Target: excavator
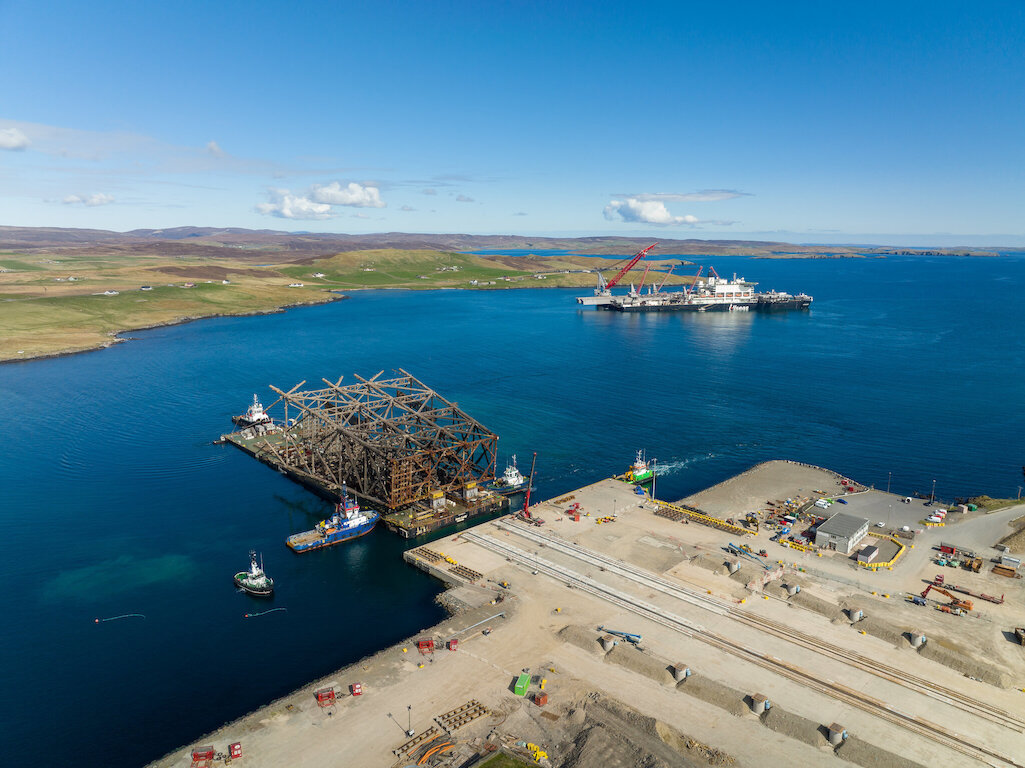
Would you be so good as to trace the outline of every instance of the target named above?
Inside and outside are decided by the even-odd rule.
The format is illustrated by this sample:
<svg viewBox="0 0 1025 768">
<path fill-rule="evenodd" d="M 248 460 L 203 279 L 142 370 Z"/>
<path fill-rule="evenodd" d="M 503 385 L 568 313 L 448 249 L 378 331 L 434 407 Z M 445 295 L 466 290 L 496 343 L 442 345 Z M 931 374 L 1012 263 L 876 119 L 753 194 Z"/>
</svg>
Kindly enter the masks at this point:
<svg viewBox="0 0 1025 768">
<path fill-rule="evenodd" d="M 934 590 L 946 596 L 951 600 L 950 609 L 960 609 L 968 612 L 972 611 L 974 607 L 974 603 L 969 600 L 963 600 L 952 593 L 934 584 L 929 584 L 921 595 L 923 599 L 927 597 L 930 591 Z"/>
</svg>

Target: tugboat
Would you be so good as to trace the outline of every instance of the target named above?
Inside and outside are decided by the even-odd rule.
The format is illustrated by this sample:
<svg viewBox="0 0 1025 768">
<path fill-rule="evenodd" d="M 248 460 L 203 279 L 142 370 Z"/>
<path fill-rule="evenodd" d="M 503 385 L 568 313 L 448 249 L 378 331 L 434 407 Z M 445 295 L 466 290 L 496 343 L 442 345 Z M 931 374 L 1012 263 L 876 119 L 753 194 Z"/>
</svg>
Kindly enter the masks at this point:
<svg viewBox="0 0 1025 768">
<path fill-rule="evenodd" d="M 516 456 L 512 454 L 510 462 L 507 466 L 502 477 L 498 478 L 487 487 L 502 495 L 511 495 L 525 490 L 528 483 L 528 481 L 517 468 L 516 463 Z"/>
<path fill-rule="evenodd" d="M 654 476 L 654 470 L 645 459 L 643 450 L 639 450 L 634 463 L 628 471 L 625 476 L 626 481 L 635 484 L 643 484 L 651 482 Z"/>
<path fill-rule="evenodd" d="M 372 510 L 362 511 L 356 500 L 348 496 L 345 485 L 343 483 L 341 501 L 335 506 L 335 512 L 329 519 L 322 521 L 312 530 L 292 535 L 286 539 L 286 543 L 293 551 L 300 553 L 329 546 L 351 540 L 367 534 L 373 529 L 380 518 L 380 514 Z"/>
<path fill-rule="evenodd" d="M 251 550 L 250 554 L 251 562 L 249 570 L 234 574 L 234 582 L 236 587 L 251 595 L 265 597 L 272 595 L 274 587 L 273 579 L 266 575 L 261 564 L 258 564 L 256 552 Z"/>
<path fill-rule="evenodd" d="M 238 427 L 244 428 L 260 424 L 267 424 L 271 423 L 272 419 L 265 411 L 256 394 L 254 394 L 252 404 L 244 414 L 232 418 L 232 420 Z"/>
</svg>

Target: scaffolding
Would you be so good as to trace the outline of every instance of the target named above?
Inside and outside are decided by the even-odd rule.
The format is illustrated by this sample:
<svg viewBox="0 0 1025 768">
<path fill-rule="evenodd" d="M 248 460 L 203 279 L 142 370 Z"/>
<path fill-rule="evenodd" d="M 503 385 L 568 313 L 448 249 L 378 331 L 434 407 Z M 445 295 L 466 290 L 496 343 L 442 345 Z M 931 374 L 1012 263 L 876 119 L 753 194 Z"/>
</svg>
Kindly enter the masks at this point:
<svg viewBox="0 0 1025 768">
<path fill-rule="evenodd" d="M 270 387 L 280 397 L 271 407 L 280 404 L 284 410 L 282 429 L 259 440 L 259 452 L 283 470 L 333 494 L 340 493 L 343 483 L 362 497 L 394 510 L 428 498 L 432 491 L 459 493 L 474 487 L 472 483 L 494 479 L 498 437 L 491 431 L 401 368 L 397 377 L 383 380 L 383 371 L 368 380 L 356 375 L 357 383 L 348 385 L 323 379 L 325 389 L 299 391 L 305 380 L 288 391 Z"/>
</svg>

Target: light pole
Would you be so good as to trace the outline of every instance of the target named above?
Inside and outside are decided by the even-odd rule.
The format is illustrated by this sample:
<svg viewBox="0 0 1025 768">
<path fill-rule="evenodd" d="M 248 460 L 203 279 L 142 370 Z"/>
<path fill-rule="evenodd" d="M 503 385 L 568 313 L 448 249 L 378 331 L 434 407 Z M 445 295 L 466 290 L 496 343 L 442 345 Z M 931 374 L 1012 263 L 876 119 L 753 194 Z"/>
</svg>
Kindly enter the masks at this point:
<svg viewBox="0 0 1025 768">
<path fill-rule="evenodd" d="M 411 726 L 411 705 L 407 705 L 407 712 L 408 716 L 407 725 L 407 729 L 406 733 L 407 737 L 412 737 L 415 735 L 414 731 Z"/>
<path fill-rule="evenodd" d="M 890 493 L 890 488 L 892 477 L 892 471 L 888 472 L 887 493 Z"/>
<path fill-rule="evenodd" d="M 935 491 L 936 481 L 935 479 L 931 482 L 933 483 L 932 488 L 931 496 L 930 499 L 930 503 L 933 503 L 935 499 Z"/>
<path fill-rule="evenodd" d="M 653 458 L 652 460 L 653 466 L 652 483 L 652 487 L 651 496 L 653 500 L 656 498 L 655 493 L 655 486 L 657 475 L 657 459 Z M 1019 490 L 1019 499 L 1020 497 L 1020 488 Z"/>
</svg>

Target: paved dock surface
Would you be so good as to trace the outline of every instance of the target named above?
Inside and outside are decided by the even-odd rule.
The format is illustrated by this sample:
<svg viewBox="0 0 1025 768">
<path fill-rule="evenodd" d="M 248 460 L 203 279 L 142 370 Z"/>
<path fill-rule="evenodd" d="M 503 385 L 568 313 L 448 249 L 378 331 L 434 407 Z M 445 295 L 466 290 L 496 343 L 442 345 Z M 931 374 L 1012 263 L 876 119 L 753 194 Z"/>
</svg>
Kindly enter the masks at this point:
<svg viewBox="0 0 1025 768">
<path fill-rule="evenodd" d="M 489 744 L 514 748 L 517 741 L 531 741 L 547 750 L 551 766 L 587 766 L 600 751 L 608 765 L 764 765 L 768 753 L 776 764 L 816 767 L 832 757 L 822 726 L 840 722 L 852 736 L 835 757 L 866 766 L 1025 764 L 1025 654 L 1002 635 L 1007 626 L 1025 626 L 1024 588 L 1005 579 L 1005 589 L 1019 590 L 1003 605 L 985 605 L 980 616 L 955 617 L 905 602 L 898 590 L 935 569 L 922 554 L 947 533 L 928 532 L 895 570 L 870 574 L 842 557 L 805 555 L 751 535 L 745 542 L 768 551 L 766 564 L 782 573 L 754 593 L 746 586 L 766 570 L 749 560 L 731 577 L 724 545 L 738 537 L 695 523 L 674 522 L 655 515 L 652 502 L 621 482 L 607 479 L 532 508 L 540 526 L 506 516 L 406 553 L 419 566 L 456 587 L 445 595 L 460 612 L 442 623 L 197 740 L 226 752 L 228 743 L 242 741 L 245 766 L 318 765 L 403 766 L 411 761 L 392 752 L 404 742 L 408 712 L 417 733 L 438 724 L 432 719 L 475 699 L 489 712 L 445 737 L 455 745 L 441 765 L 452 766 Z M 826 490 L 812 468 L 776 461 L 727 488 L 733 500 L 776 498 L 789 487 Z M 926 633 L 939 650 L 1002 670 L 1004 687 L 971 679 L 966 673 L 913 650 L 900 633 L 913 628 Z M 524 669 L 544 680 L 548 701 L 543 708 L 512 693 L 512 682 Z M 861 633 L 840 609 L 856 602 L 880 628 L 892 628 L 893 638 Z M 319 708 L 312 691 L 330 685 L 343 695 L 354 681 L 364 686 L 361 697 L 342 695 L 333 707 Z M 772 699 L 772 717 L 752 715 L 747 698 L 758 692 Z M 962 523 L 965 538 L 997 528 L 992 516 Z M 153 764 L 161 767 L 190 765 L 185 748 Z M 693 677 L 678 684 L 670 670 L 679 661 L 691 668 Z M 609 630 L 642 635 L 640 650 L 615 634 L 601 644 Z M 700 506 L 708 511 L 730 509 L 728 501 L 706 496 Z M 433 638 L 435 653 L 420 655 L 415 640 Z M 800 582 L 802 591 L 791 597 L 785 587 Z M 566 513 L 579 503 L 579 523 Z M 445 640 L 458 639 L 457 650 L 446 650 Z M 997 577 L 969 573 L 987 584 Z"/>
</svg>

